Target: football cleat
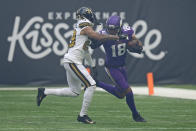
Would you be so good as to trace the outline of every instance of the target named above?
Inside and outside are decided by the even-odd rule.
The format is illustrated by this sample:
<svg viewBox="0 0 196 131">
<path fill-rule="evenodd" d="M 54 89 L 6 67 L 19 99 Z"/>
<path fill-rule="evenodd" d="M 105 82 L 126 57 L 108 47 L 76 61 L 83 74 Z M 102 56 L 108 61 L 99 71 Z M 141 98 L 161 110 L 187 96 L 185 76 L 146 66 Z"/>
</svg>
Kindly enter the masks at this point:
<svg viewBox="0 0 196 131">
<path fill-rule="evenodd" d="M 41 106 L 40 105 L 42 101 L 46 96 L 44 93 L 45 89 L 46 88 L 38 88 L 37 101 L 37 106 Z"/>
<path fill-rule="evenodd" d="M 136 114 L 138 115 L 133 115 L 133 120 L 137 122 L 146 122 L 146 121 L 142 116 L 141 118 L 140 114 Z"/>
<path fill-rule="evenodd" d="M 95 124 L 96 122 L 91 120 L 88 116 L 89 115 L 85 115 L 81 117 L 79 114 L 77 120 L 80 122 L 82 122 L 86 124 Z"/>
</svg>

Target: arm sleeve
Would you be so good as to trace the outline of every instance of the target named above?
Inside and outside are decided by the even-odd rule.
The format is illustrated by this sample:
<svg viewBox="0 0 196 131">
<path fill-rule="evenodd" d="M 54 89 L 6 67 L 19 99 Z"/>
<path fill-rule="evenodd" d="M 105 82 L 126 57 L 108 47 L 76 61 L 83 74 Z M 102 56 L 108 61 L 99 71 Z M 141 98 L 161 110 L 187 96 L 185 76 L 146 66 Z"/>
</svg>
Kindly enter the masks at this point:
<svg viewBox="0 0 196 131">
<path fill-rule="evenodd" d="M 130 26 L 126 25 L 125 24 L 122 28 L 122 30 L 121 30 L 123 34 L 129 35 L 128 36 L 129 40 L 132 40 L 132 37 L 134 33 L 134 31 Z"/>
<path fill-rule="evenodd" d="M 93 49 L 95 49 L 99 47 L 103 44 L 102 42 L 97 40 L 91 39 L 91 43 L 90 47 Z M 100 31 L 99 34 L 102 34 L 102 31 Z"/>
<path fill-rule="evenodd" d="M 93 49 L 95 49 L 101 46 L 102 44 L 102 42 L 95 40 L 91 40 L 91 45 L 89 46 Z"/>
</svg>

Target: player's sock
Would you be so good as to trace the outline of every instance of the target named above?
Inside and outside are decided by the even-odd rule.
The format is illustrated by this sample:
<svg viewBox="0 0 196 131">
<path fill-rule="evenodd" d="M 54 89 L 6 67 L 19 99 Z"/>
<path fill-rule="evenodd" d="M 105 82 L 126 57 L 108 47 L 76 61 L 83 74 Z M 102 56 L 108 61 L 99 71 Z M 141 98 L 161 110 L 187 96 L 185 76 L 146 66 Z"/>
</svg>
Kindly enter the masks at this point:
<svg viewBox="0 0 196 131">
<path fill-rule="evenodd" d="M 132 112 L 133 115 L 137 115 L 138 113 L 135 105 L 134 100 L 133 92 L 129 92 L 126 96 L 126 102 Z"/>
<path fill-rule="evenodd" d="M 103 82 L 99 82 L 101 81 L 97 82 L 97 86 L 101 87 L 102 88 L 111 94 L 119 98 L 120 98 L 118 94 L 115 92 L 118 92 L 118 89 L 116 87 L 109 84 L 107 84 Z"/>
<path fill-rule="evenodd" d="M 45 89 L 44 94 L 47 95 L 52 95 L 63 96 L 67 96 L 74 97 L 80 95 L 76 93 L 75 93 L 69 88 L 64 88 L 60 89 Z"/>
<path fill-rule="evenodd" d="M 81 113 L 80 111 L 80 116 L 88 115 L 87 114 L 88 108 L 92 100 L 95 88 L 97 87 L 95 86 L 89 86 L 91 87 L 87 87 L 84 93 L 83 101 L 82 106 Z"/>
</svg>

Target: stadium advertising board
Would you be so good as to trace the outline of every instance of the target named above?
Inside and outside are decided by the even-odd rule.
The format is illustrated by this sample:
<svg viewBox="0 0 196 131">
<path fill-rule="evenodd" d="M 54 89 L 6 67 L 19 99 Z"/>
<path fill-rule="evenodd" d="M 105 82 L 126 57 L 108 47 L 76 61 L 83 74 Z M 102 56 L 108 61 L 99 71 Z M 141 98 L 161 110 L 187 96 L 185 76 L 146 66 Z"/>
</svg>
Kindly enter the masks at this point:
<svg viewBox="0 0 196 131">
<path fill-rule="evenodd" d="M 129 24 L 134 30 L 137 37 L 142 41 L 144 50 L 141 54 L 128 53 L 126 69 L 127 68 L 130 84 L 146 84 L 146 74 L 149 72 L 153 72 L 155 77 L 155 84 L 196 84 L 196 62 L 194 57 L 196 56 L 194 40 L 194 35 L 196 31 L 192 29 L 196 19 L 194 15 L 195 8 L 194 7 L 195 0 L 181 1 L 175 1 L 148 0 L 150 1 L 127 0 L 122 3 L 119 1 L 112 1 L 112 6 L 111 8 L 106 7 L 111 3 L 111 1 L 96 1 L 79 1 L 75 0 L 69 1 L 60 1 L 56 2 L 51 0 L 37 1 L 24 1 L 26 0 L 14 1 L 9 0 L 7 1 L 1 1 L 0 7 L 1 13 L 1 38 L 0 49 L 1 55 L 0 64 L 0 85 L 40 85 L 63 84 L 67 84 L 65 72 L 62 61 L 64 55 L 68 48 L 67 44 L 68 44 L 72 35 L 74 26 L 76 22 L 75 14 L 77 9 L 82 6 L 92 7 L 98 19 L 103 25 L 95 27 L 96 32 L 102 29 L 108 17 L 112 15 L 120 15 L 124 24 Z M 91 50 L 92 57 L 100 73 L 98 79 L 110 82 L 104 70 L 104 51 L 102 47 L 96 50 Z"/>
</svg>

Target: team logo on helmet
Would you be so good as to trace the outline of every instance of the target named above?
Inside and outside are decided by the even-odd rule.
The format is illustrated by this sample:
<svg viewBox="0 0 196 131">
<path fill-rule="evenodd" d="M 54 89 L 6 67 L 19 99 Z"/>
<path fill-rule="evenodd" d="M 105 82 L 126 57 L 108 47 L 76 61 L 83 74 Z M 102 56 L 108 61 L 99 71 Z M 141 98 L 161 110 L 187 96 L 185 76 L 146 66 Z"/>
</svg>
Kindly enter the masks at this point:
<svg viewBox="0 0 196 131">
<path fill-rule="evenodd" d="M 91 14 L 92 12 L 92 10 L 88 8 L 87 7 L 87 11 L 86 9 L 87 13 Z"/>
<path fill-rule="evenodd" d="M 76 14 L 77 18 L 83 18 L 81 19 L 85 18 L 89 20 L 90 21 L 95 24 L 99 24 L 97 21 L 96 15 L 94 13 L 90 8 L 84 7 L 82 7 L 78 9 Z"/>
</svg>

